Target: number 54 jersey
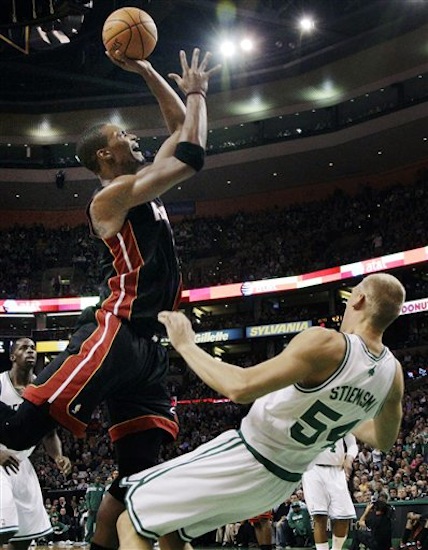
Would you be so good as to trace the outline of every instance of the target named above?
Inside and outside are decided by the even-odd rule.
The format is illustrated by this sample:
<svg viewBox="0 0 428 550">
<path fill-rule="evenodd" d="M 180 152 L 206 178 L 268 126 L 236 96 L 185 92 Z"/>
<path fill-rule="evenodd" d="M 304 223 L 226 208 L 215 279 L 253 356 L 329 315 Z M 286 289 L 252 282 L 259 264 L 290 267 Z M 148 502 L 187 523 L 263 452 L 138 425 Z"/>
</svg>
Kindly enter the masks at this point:
<svg viewBox="0 0 428 550">
<path fill-rule="evenodd" d="M 342 362 L 334 373 L 319 387 L 305 388 L 296 384 L 258 398 L 241 424 L 241 434 L 248 448 L 272 471 L 282 471 L 289 477 L 298 479 L 312 460 L 323 450 L 327 448 L 334 449 L 336 441 L 344 436 L 360 423 L 377 415 L 381 408 L 394 380 L 397 362 L 392 353 L 385 347 L 379 356 L 373 355 L 359 336 L 343 333 L 346 343 L 346 352 Z"/>
</svg>

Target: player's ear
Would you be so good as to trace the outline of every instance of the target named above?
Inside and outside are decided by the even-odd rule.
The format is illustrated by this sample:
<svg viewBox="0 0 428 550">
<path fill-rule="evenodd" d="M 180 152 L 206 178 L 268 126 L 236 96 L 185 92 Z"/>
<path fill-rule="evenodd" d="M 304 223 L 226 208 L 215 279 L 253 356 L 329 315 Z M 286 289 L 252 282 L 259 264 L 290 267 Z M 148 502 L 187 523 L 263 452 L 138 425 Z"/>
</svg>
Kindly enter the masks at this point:
<svg viewBox="0 0 428 550">
<path fill-rule="evenodd" d="M 356 295 L 352 305 L 354 309 L 361 309 L 366 300 L 366 296 L 365 296 L 364 292 L 361 291 L 356 294 Z"/>
<path fill-rule="evenodd" d="M 106 148 L 98 149 L 96 155 L 99 161 L 108 161 L 112 159 L 112 155 L 110 150 Z"/>
</svg>

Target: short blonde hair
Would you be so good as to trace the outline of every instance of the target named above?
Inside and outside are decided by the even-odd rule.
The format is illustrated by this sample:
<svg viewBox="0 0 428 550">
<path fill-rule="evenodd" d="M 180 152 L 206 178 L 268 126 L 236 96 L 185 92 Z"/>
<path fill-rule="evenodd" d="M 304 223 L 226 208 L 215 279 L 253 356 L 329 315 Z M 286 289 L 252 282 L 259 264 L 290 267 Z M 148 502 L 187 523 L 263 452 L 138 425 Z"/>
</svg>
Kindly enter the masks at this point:
<svg viewBox="0 0 428 550">
<path fill-rule="evenodd" d="M 379 273 L 367 276 L 360 284 L 360 288 L 366 297 L 367 305 L 373 327 L 379 330 L 384 331 L 400 314 L 402 306 L 405 300 L 405 289 L 399 280 L 392 275 L 385 273 Z"/>
</svg>

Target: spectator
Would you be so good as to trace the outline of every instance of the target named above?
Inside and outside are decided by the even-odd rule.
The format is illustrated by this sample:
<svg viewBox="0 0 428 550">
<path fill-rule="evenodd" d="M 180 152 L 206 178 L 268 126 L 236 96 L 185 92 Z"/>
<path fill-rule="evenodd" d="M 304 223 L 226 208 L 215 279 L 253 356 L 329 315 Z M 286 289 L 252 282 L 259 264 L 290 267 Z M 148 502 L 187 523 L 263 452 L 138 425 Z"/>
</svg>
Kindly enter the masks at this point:
<svg viewBox="0 0 428 550">
<path fill-rule="evenodd" d="M 392 537 L 391 508 L 384 500 L 379 499 L 375 502 L 370 503 L 366 508 L 358 523 L 358 530 L 354 532 L 354 538 L 350 550 L 358 550 L 360 544 L 363 544 L 371 550 L 390 550 L 392 543 Z"/>
<path fill-rule="evenodd" d="M 90 484 L 86 492 L 85 502 L 86 504 L 87 514 L 86 531 L 85 540 L 88 544 L 91 540 L 95 529 L 96 518 L 98 510 L 101 504 L 104 493 L 105 488 L 101 481 L 101 477 L 98 475 L 94 477 L 94 482 Z"/>
<path fill-rule="evenodd" d="M 293 532 L 295 539 L 295 546 L 300 547 L 312 547 L 314 543 L 310 517 L 307 509 L 303 507 L 301 501 L 296 501 L 291 504 L 291 510 L 288 516 L 288 523 Z"/>
</svg>

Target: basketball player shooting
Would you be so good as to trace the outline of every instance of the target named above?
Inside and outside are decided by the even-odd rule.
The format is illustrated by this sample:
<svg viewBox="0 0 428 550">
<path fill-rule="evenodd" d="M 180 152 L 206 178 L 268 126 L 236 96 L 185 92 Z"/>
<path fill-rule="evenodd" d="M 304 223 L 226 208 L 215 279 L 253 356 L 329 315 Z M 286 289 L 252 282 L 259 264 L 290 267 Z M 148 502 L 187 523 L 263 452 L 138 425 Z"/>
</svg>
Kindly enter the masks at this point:
<svg viewBox="0 0 428 550">
<path fill-rule="evenodd" d="M 189 65 L 185 52 L 180 52 L 182 75 L 170 74 L 186 98 L 186 104 L 148 61 L 130 60 L 117 50 L 109 52 L 110 59 L 122 68 L 142 76 L 158 102 L 171 135 L 162 145 L 152 164 L 147 164 L 139 148 L 136 136 L 113 124 L 102 124 L 85 132 L 79 142 L 77 151 L 80 161 L 99 178 L 99 185 L 88 208 L 89 225 L 103 250 L 102 271 L 104 277 L 98 306 L 83 311 L 66 350 L 57 356 L 25 391 L 23 403 L 16 413 L 0 402 L 0 442 L 18 451 L 36 443 L 58 423 L 70 430 L 76 437 L 83 437 L 93 411 L 100 402 L 107 402 L 110 420 L 109 434 L 115 445 L 120 478 L 157 463 L 160 448 L 163 443 L 176 437 L 178 429 L 174 411 L 164 383 L 168 368 L 167 350 L 154 337 L 162 333 L 163 326 L 156 317 L 161 310 L 177 308 L 181 293 L 181 278 L 171 229 L 165 209 L 159 196 L 203 168 L 207 133 L 206 95 L 210 78 L 220 67 L 208 68 L 210 57 L 208 53 L 200 60 L 200 50 L 195 48 Z M 116 519 L 124 508 L 123 499 L 125 490 L 118 482 L 112 484 L 98 512 L 96 531 L 91 549 L 117 548 Z"/>
</svg>

